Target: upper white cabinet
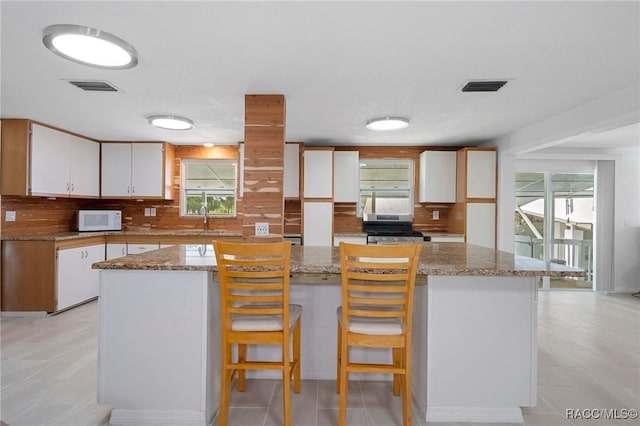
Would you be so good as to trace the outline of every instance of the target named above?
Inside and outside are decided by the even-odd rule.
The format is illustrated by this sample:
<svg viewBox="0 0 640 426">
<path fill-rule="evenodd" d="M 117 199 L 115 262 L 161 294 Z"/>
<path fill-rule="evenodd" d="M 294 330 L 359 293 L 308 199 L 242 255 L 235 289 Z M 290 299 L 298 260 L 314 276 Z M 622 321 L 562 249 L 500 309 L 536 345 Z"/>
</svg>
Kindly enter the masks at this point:
<svg viewBox="0 0 640 426">
<path fill-rule="evenodd" d="M 173 157 L 173 146 L 165 143 L 102 143 L 102 198 L 160 198 L 171 199 L 172 195 L 170 188 L 171 170 L 171 164 Z"/>
<path fill-rule="evenodd" d="M 305 198 L 332 198 L 333 194 L 333 149 L 305 149 L 303 153 L 304 163 L 304 170 L 303 189 Z"/>
<path fill-rule="evenodd" d="M 334 202 L 357 202 L 359 195 L 359 151 L 335 151 L 334 154 Z"/>
<path fill-rule="evenodd" d="M 21 119 L 7 119 L 2 121 L 2 195 L 73 197 L 84 198 L 99 198 L 99 173 L 100 143 L 88 139 Z"/>
<path fill-rule="evenodd" d="M 284 198 L 299 198 L 300 194 L 299 187 L 300 166 L 299 162 L 300 144 L 296 143 L 285 143 L 284 162 Z"/>
<path fill-rule="evenodd" d="M 452 203 L 456 201 L 456 151 L 425 151 L 420 154 L 419 175 L 419 202 Z"/>
<path fill-rule="evenodd" d="M 459 188 L 459 198 L 461 194 L 465 199 L 481 198 L 496 199 L 496 151 L 492 150 L 473 148 L 466 148 L 458 151 L 458 166 L 464 164 L 464 170 L 462 170 L 465 176 L 464 180 L 465 188 Z"/>
</svg>

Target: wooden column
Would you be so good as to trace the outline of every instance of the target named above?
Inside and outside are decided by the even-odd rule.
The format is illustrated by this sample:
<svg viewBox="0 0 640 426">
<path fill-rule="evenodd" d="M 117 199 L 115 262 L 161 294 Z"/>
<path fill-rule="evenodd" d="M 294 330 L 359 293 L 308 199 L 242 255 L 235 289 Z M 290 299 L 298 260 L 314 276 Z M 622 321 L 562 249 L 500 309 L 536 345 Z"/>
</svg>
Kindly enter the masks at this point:
<svg viewBox="0 0 640 426">
<path fill-rule="evenodd" d="M 243 222 L 242 226 L 244 239 L 253 240 L 264 240 L 281 239 L 284 232 L 284 160 L 286 111 L 284 95 L 245 95 L 244 183 L 243 208 Z M 269 222 L 270 237 L 255 237 L 255 222 Z"/>
</svg>

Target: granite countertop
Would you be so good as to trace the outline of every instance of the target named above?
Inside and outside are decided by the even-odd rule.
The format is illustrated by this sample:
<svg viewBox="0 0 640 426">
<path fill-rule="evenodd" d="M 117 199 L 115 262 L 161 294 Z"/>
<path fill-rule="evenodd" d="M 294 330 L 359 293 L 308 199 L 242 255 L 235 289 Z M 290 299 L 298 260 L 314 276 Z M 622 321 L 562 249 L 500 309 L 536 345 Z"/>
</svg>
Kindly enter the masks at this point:
<svg viewBox="0 0 640 426">
<path fill-rule="evenodd" d="M 509 253 L 463 243 L 436 243 L 424 242 L 417 274 L 422 275 L 512 276 L 551 276 L 555 277 L 584 276 L 583 270 L 516 255 Z M 198 249 L 205 245 L 190 244 L 176 246 L 97 263 L 93 265 L 93 269 L 128 270 L 178 270 L 201 271 L 217 271 L 212 245 L 207 245 L 207 250 L 204 256 L 200 256 Z M 340 274 L 339 251 L 338 247 L 292 246 L 291 270 L 292 274 Z"/>
<path fill-rule="evenodd" d="M 202 230 L 193 229 L 191 230 L 142 230 L 118 231 L 84 232 L 65 232 L 50 234 L 45 234 L 21 236 L 3 236 L 1 240 L 22 241 L 65 241 L 77 239 L 114 235 L 123 236 L 190 236 L 233 237 L 240 237 L 243 235 L 238 232 L 232 232 L 221 230 L 204 231 Z"/>
</svg>

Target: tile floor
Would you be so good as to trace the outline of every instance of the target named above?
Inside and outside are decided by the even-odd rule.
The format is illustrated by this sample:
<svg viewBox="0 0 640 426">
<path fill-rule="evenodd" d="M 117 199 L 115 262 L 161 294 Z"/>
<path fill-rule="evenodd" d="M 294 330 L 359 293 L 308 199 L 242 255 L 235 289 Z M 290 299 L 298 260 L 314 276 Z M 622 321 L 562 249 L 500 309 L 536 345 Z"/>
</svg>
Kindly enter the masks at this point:
<svg viewBox="0 0 640 426">
<path fill-rule="evenodd" d="M 589 292 L 543 292 L 539 298 L 539 364 L 538 407 L 524 409 L 525 425 L 612 425 L 639 424 L 630 420 L 567 420 L 565 409 L 617 408 L 640 409 L 640 299 L 627 295 L 600 295 Z M 97 302 L 94 302 L 50 318 L 1 318 L 1 390 L 0 419 L 8 426 L 34 426 L 49 425 L 82 426 L 108 425 L 110 407 L 96 405 Z M 389 383 L 373 382 L 352 382 L 349 391 L 348 426 L 388 426 L 401 424 L 400 398 L 392 397 Z M 233 392 L 229 423 L 240 426 L 279 425 L 282 421 L 281 386 L 277 381 L 260 380 L 248 382 L 246 393 Z M 336 425 L 337 397 L 334 388 L 336 382 L 305 380 L 301 394 L 293 396 L 292 425 Z M 469 425 L 464 423 L 426 423 L 414 412 L 414 426 Z"/>
</svg>

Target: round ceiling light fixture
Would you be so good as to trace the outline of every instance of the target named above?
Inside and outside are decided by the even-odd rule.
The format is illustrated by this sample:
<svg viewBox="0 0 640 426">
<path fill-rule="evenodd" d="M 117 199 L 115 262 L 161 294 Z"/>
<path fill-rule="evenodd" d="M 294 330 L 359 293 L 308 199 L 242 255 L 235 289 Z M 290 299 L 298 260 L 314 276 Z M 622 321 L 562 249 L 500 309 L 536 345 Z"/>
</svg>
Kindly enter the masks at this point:
<svg viewBox="0 0 640 426">
<path fill-rule="evenodd" d="M 193 121 L 187 118 L 171 115 L 155 115 L 148 117 L 148 122 L 152 125 L 161 128 L 171 130 L 188 130 L 192 128 L 194 124 Z"/>
<path fill-rule="evenodd" d="M 125 69 L 135 67 L 138 62 L 137 52 L 130 44 L 116 36 L 91 27 L 69 24 L 59 24 L 46 27 L 43 31 L 43 42 L 48 49 L 60 56 L 71 61 L 95 67 L 111 69 Z"/>
<path fill-rule="evenodd" d="M 398 130 L 406 128 L 409 126 L 409 121 L 407 118 L 399 117 L 394 117 L 388 116 L 369 120 L 366 125 L 367 129 L 374 131 L 387 131 Z"/>
</svg>

